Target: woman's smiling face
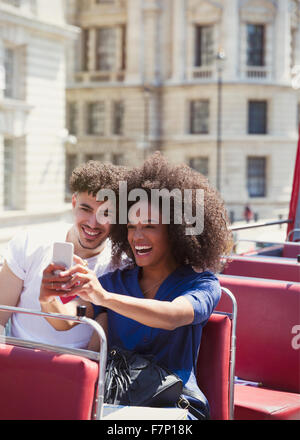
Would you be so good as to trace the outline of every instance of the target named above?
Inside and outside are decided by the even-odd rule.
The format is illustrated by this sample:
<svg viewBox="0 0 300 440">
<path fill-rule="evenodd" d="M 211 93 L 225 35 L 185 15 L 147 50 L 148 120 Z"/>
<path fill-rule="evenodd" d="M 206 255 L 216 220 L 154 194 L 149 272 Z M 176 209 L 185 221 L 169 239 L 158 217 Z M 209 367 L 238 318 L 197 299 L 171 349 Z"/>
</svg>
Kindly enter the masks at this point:
<svg viewBox="0 0 300 440">
<path fill-rule="evenodd" d="M 156 266 L 164 263 L 168 264 L 174 260 L 171 250 L 168 234 L 168 225 L 162 223 L 162 219 L 159 210 L 153 207 L 151 208 L 150 203 L 142 201 L 133 205 L 130 209 L 128 215 L 128 222 L 127 226 L 128 230 L 128 240 L 134 255 L 137 266 Z"/>
</svg>

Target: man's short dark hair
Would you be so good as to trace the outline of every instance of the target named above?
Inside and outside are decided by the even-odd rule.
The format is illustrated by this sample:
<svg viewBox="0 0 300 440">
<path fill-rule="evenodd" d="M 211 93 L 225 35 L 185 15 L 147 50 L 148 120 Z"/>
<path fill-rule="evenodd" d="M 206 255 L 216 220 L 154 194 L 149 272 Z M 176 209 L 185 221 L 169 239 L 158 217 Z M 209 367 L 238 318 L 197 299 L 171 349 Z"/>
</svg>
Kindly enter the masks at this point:
<svg viewBox="0 0 300 440">
<path fill-rule="evenodd" d="M 108 163 L 103 163 L 99 161 L 91 160 L 76 167 L 72 172 L 69 183 L 71 191 L 74 193 L 79 192 L 86 192 L 95 196 L 100 189 L 111 189 L 118 193 L 118 185 L 120 180 L 126 180 L 126 176 L 127 168 L 123 166 L 119 166 Z"/>
</svg>

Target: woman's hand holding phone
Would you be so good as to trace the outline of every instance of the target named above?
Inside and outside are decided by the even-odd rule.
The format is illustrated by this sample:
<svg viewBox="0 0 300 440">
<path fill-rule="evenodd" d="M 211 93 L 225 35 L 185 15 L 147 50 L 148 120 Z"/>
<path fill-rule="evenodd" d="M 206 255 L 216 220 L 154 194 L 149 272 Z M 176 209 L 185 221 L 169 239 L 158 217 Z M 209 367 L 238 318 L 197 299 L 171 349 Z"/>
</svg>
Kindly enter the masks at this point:
<svg viewBox="0 0 300 440">
<path fill-rule="evenodd" d="M 69 295 L 76 295 L 80 296 L 84 300 L 96 304 L 101 305 L 103 299 L 108 293 L 102 287 L 95 273 L 87 267 L 86 263 L 78 256 L 74 255 L 74 260 L 77 264 L 69 269 L 62 272 L 60 275 L 64 277 L 70 277 L 70 281 L 64 283 L 63 288 L 70 290 L 70 293 L 64 293 L 58 292 L 62 299 Z"/>
</svg>

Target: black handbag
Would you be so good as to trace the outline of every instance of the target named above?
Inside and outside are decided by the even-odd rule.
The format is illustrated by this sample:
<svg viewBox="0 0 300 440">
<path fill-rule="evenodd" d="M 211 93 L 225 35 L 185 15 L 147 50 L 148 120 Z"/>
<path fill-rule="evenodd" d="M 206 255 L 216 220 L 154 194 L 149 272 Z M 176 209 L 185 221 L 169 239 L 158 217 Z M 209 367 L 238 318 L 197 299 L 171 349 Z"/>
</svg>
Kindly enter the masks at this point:
<svg viewBox="0 0 300 440">
<path fill-rule="evenodd" d="M 108 354 L 107 361 L 105 383 L 104 402 L 108 404 L 114 404 L 136 406 L 165 407 L 171 407 L 176 405 L 180 398 L 182 392 L 183 384 L 181 379 L 164 367 L 158 365 L 153 355 L 141 355 L 135 352 L 113 347 Z"/>
</svg>

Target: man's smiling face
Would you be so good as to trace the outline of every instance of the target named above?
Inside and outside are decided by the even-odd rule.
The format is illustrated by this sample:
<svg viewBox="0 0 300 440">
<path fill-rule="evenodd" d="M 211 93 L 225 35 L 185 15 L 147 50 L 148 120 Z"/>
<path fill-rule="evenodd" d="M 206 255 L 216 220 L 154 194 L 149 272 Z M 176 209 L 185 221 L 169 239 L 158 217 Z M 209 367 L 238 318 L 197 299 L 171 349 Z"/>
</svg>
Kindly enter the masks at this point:
<svg viewBox="0 0 300 440">
<path fill-rule="evenodd" d="M 87 251 L 91 251 L 91 256 L 95 254 L 102 249 L 103 242 L 106 240 L 110 232 L 110 223 L 102 224 L 98 223 L 96 215 L 97 215 L 97 211 L 103 202 L 99 202 L 93 195 L 86 192 L 81 192 L 72 195 L 72 204 L 74 220 L 74 226 L 76 237 L 79 243 L 74 243 L 75 247 L 79 244 L 80 247 Z"/>
</svg>

